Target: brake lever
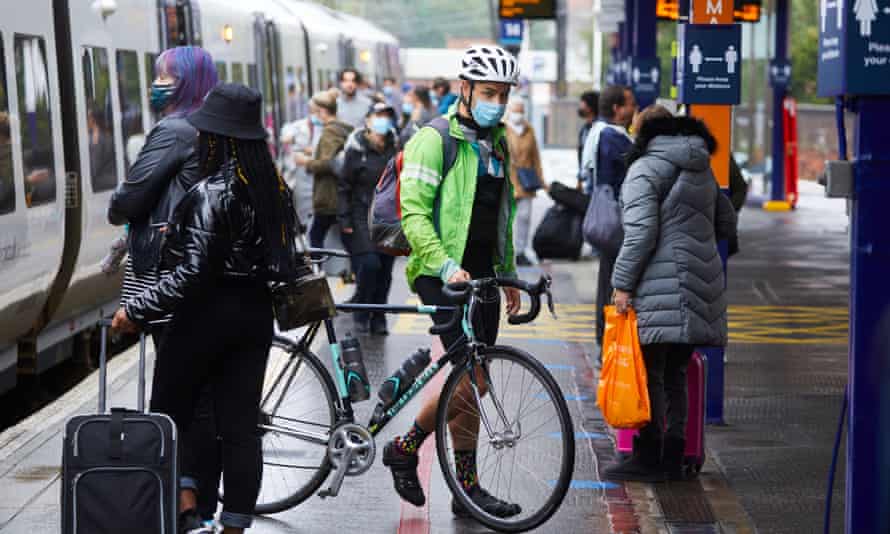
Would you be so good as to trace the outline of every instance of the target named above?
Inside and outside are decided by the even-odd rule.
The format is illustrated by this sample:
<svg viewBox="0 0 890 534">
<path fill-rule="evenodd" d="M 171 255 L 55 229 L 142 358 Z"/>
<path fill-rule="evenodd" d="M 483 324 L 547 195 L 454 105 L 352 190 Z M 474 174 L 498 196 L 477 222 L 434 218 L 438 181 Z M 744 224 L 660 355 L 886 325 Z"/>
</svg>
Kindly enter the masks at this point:
<svg viewBox="0 0 890 534">
<path fill-rule="evenodd" d="M 553 297 L 551 292 L 549 288 L 544 292 L 546 293 L 548 309 L 553 319 L 557 321 L 558 317 L 555 311 L 555 307 Z"/>
</svg>

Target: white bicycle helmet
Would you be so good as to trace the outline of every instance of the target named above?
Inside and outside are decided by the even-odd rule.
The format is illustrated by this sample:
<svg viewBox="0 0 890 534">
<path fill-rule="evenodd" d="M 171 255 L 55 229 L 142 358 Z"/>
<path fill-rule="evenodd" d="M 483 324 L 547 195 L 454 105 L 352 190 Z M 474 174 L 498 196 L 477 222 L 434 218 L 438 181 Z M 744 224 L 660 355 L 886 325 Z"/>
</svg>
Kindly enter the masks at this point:
<svg viewBox="0 0 890 534">
<path fill-rule="evenodd" d="M 517 86 L 519 78 L 519 69 L 517 60 L 514 56 L 499 46 L 491 45 L 473 45 L 464 52 L 461 63 L 460 78 L 466 80 L 471 81 L 505 83 Z"/>
</svg>

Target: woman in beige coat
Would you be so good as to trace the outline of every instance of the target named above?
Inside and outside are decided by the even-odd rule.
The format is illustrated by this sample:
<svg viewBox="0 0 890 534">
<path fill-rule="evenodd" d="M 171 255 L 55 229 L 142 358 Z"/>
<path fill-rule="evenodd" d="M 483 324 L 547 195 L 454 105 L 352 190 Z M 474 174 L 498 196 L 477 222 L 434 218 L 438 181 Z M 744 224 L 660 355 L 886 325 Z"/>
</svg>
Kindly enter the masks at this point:
<svg viewBox="0 0 890 534">
<path fill-rule="evenodd" d="M 514 100 L 509 104 L 508 113 L 505 117 L 507 139 L 510 158 L 510 178 L 513 186 L 517 207 L 513 232 L 517 257 L 516 264 L 520 266 L 528 266 L 532 263 L 526 255 L 531 229 L 532 204 L 538 189 L 548 189 L 542 170 L 540 154 L 535 132 L 525 116 L 525 107 L 522 100 Z M 534 187 L 536 181 L 538 188 Z"/>
</svg>

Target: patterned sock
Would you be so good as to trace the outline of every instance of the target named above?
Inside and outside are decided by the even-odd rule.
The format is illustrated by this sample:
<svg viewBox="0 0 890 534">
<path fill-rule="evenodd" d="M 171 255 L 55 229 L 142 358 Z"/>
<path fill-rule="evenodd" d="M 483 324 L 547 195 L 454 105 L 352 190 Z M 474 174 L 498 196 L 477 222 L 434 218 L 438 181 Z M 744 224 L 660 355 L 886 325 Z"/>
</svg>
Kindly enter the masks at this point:
<svg viewBox="0 0 890 534">
<path fill-rule="evenodd" d="M 423 442 L 430 433 L 421 428 L 415 420 L 412 428 L 403 436 L 395 438 L 395 445 L 398 450 L 404 454 L 411 455 L 417 454 L 417 452 Z"/>
<path fill-rule="evenodd" d="M 455 450 L 454 455 L 457 476 L 461 483 L 465 492 L 469 492 L 473 487 L 478 485 L 478 481 L 476 469 L 476 450 L 463 451 Z"/>
</svg>

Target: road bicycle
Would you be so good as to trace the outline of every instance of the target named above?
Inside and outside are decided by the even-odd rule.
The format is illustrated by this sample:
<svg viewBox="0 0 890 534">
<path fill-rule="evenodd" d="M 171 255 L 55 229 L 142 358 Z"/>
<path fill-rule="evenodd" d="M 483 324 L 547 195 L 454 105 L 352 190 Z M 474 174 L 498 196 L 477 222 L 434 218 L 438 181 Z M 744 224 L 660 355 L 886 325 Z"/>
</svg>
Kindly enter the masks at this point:
<svg viewBox="0 0 890 534">
<path fill-rule="evenodd" d="M 545 366 L 524 350 L 504 345 L 488 345 L 476 338 L 472 319 L 483 295 L 500 287 L 515 287 L 529 296 L 532 305 L 527 313 L 508 318 L 515 325 L 532 322 L 540 312 L 542 295 L 546 296 L 550 313 L 554 313 L 549 276 L 535 283 L 503 278 L 489 278 L 447 285 L 442 289 L 454 306 L 337 304 L 337 310 L 430 315 L 441 312 L 452 313 L 448 324 L 434 325 L 429 331 L 434 336 L 460 327 L 465 335 L 433 362 L 390 405 L 380 406 L 367 424 L 357 423 L 347 387 L 341 348 L 331 319 L 310 325 L 299 340 L 275 336 L 261 404 L 259 430 L 263 443 L 263 483 L 255 511 L 260 514 L 275 513 L 294 507 L 317 492 L 330 476 L 329 484 L 317 494 L 323 498 L 337 496 L 346 477 L 367 473 L 377 454 L 376 435 L 449 363 L 453 366 L 442 391 L 435 424 L 435 443 L 441 470 L 453 496 L 473 518 L 491 529 L 517 533 L 539 527 L 557 511 L 568 491 L 574 467 L 575 441 L 572 420 L 561 390 Z M 476 440 L 478 482 L 497 497 L 520 505 L 522 513 L 508 519 L 488 514 L 472 502 L 463 489 L 455 468 L 452 437 Z M 311 350 L 312 343 L 323 327 L 331 353 L 331 371 Z M 475 429 L 455 425 L 454 415 L 470 415 L 460 421 L 476 421 Z M 341 256 L 339 251 L 312 250 L 313 256 Z"/>
</svg>

